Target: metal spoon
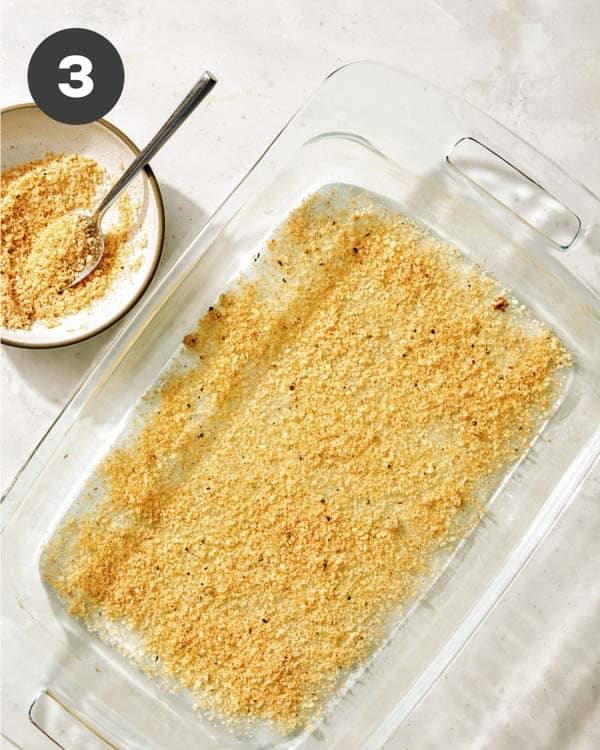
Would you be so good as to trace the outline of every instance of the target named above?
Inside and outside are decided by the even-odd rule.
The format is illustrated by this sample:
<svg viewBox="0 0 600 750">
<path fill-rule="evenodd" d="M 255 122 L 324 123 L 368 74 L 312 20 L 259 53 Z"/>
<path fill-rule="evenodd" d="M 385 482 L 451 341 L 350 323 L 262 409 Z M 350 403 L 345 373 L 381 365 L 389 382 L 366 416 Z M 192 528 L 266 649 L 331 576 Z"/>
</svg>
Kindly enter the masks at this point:
<svg viewBox="0 0 600 750">
<path fill-rule="evenodd" d="M 214 87 L 217 80 L 210 72 L 205 71 L 187 95 L 145 148 L 134 160 L 119 179 L 112 187 L 93 214 L 89 214 L 78 211 L 75 215 L 85 215 L 90 221 L 90 233 L 98 237 L 98 242 L 94 243 L 94 252 L 87 257 L 85 265 L 83 269 L 69 286 L 74 286 L 79 283 L 85 278 L 97 267 L 101 260 L 104 252 L 104 240 L 100 226 L 103 216 L 120 193 L 139 172 L 145 166 Z"/>
</svg>

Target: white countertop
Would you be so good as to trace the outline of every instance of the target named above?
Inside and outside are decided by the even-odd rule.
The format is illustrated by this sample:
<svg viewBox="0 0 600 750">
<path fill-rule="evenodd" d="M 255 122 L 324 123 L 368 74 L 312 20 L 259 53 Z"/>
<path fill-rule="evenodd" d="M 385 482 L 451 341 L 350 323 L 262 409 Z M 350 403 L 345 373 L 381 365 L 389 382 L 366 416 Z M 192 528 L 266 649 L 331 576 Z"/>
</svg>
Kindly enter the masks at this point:
<svg viewBox="0 0 600 750">
<path fill-rule="evenodd" d="M 282 126 L 328 73 L 350 60 L 372 59 L 407 69 L 463 97 L 501 121 L 598 194 L 600 190 L 600 4 L 595 0 L 510 0 L 496 3 L 465 0 L 335 0 L 282 0 L 271 2 L 231 0 L 101 1 L 4 0 L 1 106 L 30 100 L 26 82 L 27 63 L 35 47 L 45 36 L 64 27 L 83 26 L 105 34 L 120 51 L 127 72 L 123 96 L 108 118 L 143 145 L 204 68 L 215 71 L 220 83 L 207 101 L 153 162 L 166 204 L 167 238 L 159 279 L 195 233 L 247 171 Z M 598 542 L 600 530 L 600 470 L 594 475 L 506 596 L 430 694 L 386 746 L 392 748 L 549 748 L 600 748 L 600 591 Z M 119 324 L 93 340 L 60 350 L 34 351 L 2 349 L 2 488 L 8 485 L 91 365 L 117 332 Z M 29 749 L 55 747 L 32 727 Z M 4 716 L 4 731 L 10 736 L 11 715 Z M 575 546 L 580 550 L 576 560 L 568 553 Z"/>
</svg>

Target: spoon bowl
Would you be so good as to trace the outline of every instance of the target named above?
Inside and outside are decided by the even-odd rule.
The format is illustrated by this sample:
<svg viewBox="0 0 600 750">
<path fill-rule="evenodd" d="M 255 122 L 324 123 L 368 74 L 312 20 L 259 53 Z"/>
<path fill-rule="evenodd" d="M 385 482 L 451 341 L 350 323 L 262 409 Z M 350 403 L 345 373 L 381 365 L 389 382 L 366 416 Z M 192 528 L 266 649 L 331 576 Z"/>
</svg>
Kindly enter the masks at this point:
<svg viewBox="0 0 600 750">
<path fill-rule="evenodd" d="M 93 237 L 94 241 L 91 246 L 83 267 L 72 282 L 65 288 L 70 288 L 78 284 L 95 270 L 101 261 L 104 253 L 104 238 L 100 226 L 100 222 L 97 214 L 92 214 L 82 211 L 74 211 L 70 215 L 74 217 L 84 217 L 88 223 L 86 230 L 87 237 Z"/>
</svg>

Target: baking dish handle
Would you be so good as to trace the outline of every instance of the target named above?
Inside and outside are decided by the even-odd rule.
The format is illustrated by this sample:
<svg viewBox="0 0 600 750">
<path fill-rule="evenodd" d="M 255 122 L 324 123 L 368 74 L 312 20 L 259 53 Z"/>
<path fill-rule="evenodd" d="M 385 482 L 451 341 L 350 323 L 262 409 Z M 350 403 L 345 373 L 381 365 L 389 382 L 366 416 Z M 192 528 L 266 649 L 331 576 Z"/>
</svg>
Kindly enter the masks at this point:
<svg viewBox="0 0 600 750">
<path fill-rule="evenodd" d="M 62 750 L 80 750 L 84 748 L 88 750 L 120 750 L 114 744 L 68 707 L 54 694 L 50 691 L 43 691 L 34 701 L 29 710 L 29 719 L 33 725 Z"/>
<path fill-rule="evenodd" d="M 533 228 L 547 240 L 561 262 L 598 296 L 600 291 L 600 201 L 589 190 L 569 176 L 560 168 L 509 131 L 494 122 L 494 130 L 484 136 L 463 136 L 457 140 L 446 156 L 446 163 L 456 172 Z M 502 154 L 511 154 L 510 160 Z"/>
<path fill-rule="evenodd" d="M 445 175 L 462 184 L 466 195 L 473 196 L 494 223 L 527 224 L 537 233 L 547 250 L 596 297 L 600 297 L 600 199 L 562 169 L 489 115 L 463 100 L 407 72 L 368 61 L 361 61 L 344 66 L 333 73 L 326 83 L 302 109 L 295 118 L 297 126 L 272 145 L 271 156 L 295 136 L 303 141 L 326 132 L 369 134 L 369 142 L 384 155 L 415 177 L 434 180 Z"/>
</svg>

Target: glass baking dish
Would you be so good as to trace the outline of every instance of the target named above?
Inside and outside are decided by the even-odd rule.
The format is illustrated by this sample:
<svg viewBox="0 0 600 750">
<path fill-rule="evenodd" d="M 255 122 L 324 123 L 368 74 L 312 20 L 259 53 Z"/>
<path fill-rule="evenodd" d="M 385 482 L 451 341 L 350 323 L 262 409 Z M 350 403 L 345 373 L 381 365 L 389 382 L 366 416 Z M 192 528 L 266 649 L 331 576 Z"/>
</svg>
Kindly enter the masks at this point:
<svg viewBox="0 0 600 750">
<path fill-rule="evenodd" d="M 337 70 L 303 106 L 177 262 L 158 288 L 144 301 L 61 414 L 7 493 L 3 507 L 4 731 L 16 744 L 26 746 L 32 722 L 66 748 L 114 746 L 122 749 L 221 748 L 380 748 L 429 690 L 503 594 L 572 499 L 600 451 L 600 275 L 596 258 L 600 245 L 600 200 L 494 120 L 462 101 L 410 75 L 373 63 L 356 63 Z M 352 185 L 379 195 L 489 269 L 559 335 L 575 357 L 563 399 L 526 456 L 505 477 L 489 501 L 486 514 L 469 537 L 461 543 L 420 598 L 408 610 L 365 669 L 353 678 L 315 728 L 291 737 L 236 736 L 196 715 L 185 695 L 170 695 L 66 614 L 43 585 L 39 569 L 41 550 L 67 511 L 84 480 L 122 432 L 143 394 L 153 385 L 182 340 L 217 297 L 247 267 L 274 229 L 305 196 L 327 185 Z"/>
</svg>

